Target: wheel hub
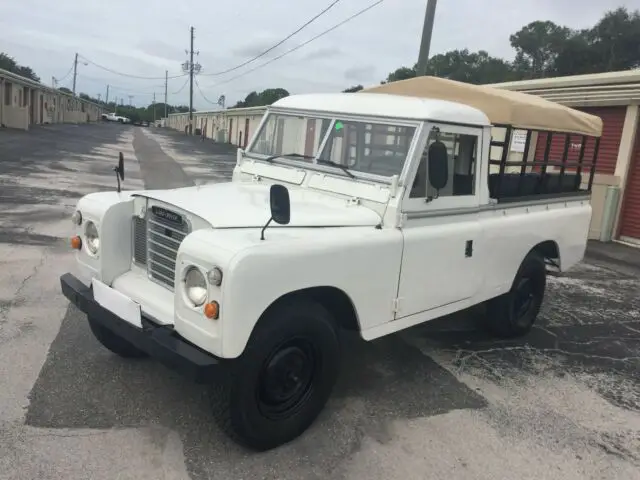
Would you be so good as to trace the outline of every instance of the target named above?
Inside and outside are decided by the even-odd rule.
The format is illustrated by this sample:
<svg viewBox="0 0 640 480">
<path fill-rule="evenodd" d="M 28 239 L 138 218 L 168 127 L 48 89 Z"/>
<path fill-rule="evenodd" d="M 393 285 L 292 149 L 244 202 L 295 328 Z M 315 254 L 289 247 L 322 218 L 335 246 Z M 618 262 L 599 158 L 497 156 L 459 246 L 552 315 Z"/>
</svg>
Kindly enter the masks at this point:
<svg viewBox="0 0 640 480">
<path fill-rule="evenodd" d="M 275 351 L 266 361 L 258 382 L 258 402 L 261 410 L 265 416 L 272 418 L 291 415 L 308 397 L 312 384 L 315 368 L 315 364 L 313 352 L 309 345 L 301 341 L 287 343 Z"/>
</svg>

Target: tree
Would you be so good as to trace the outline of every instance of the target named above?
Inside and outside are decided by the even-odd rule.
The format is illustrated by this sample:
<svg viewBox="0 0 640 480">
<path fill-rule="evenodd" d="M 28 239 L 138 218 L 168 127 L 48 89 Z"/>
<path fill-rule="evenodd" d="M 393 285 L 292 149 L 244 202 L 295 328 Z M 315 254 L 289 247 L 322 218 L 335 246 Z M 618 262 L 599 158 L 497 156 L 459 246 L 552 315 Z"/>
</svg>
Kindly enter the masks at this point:
<svg viewBox="0 0 640 480">
<path fill-rule="evenodd" d="M 476 84 L 493 83 L 516 79 L 512 64 L 504 60 L 490 55 L 485 51 L 471 52 L 467 49 L 451 51 L 431 57 L 427 63 L 426 70 L 426 75 L 439 77 Z M 382 84 L 417 77 L 417 64 L 412 67 L 401 67 L 390 73 Z M 343 92 L 352 91 L 348 89 Z"/>
<path fill-rule="evenodd" d="M 390 82 L 398 81 L 416 77 L 417 68 L 417 64 L 411 68 L 407 67 L 401 67 L 397 69 L 393 72 L 388 75 L 386 80 L 381 82 L 382 84 Z"/>
<path fill-rule="evenodd" d="M 59 87 L 58 90 L 65 93 L 72 94 L 73 92 L 69 89 L 65 87 Z"/>
<path fill-rule="evenodd" d="M 547 73 L 550 76 L 560 76 L 582 74 L 590 73 L 599 70 L 597 66 L 598 60 L 598 55 L 593 49 L 588 39 L 589 30 L 584 30 L 576 32 L 565 41 L 558 49 L 554 64 Z"/>
<path fill-rule="evenodd" d="M 529 78 L 540 78 L 546 76 L 554 71 L 557 58 L 563 46 L 575 33 L 569 28 L 559 26 L 550 21 L 533 21 L 509 37 L 511 45 L 516 51 L 515 67 L 522 77 Z"/>
<path fill-rule="evenodd" d="M 39 83 L 40 79 L 36 74 L 30 67 L 20 65 L 16 62 L 14 58 L 4 53 L 0 52 L 0 68 L 1 68 L 10 72 L 30 79 Z"/>
<path fill-rule="evenodd" d="M 613 71 L 640 68 L 640 11 L 629 12 L 626 8 L 618 8 L 617 10 L 607 12 L 604 16 L 593 28 L 586 32 L 589 45 L 593 52 L 597 63 L 592 67 L 600 71 Z"/>
<path fill-rule="evenodd" d="M 259 93 L 255 91 L 251 92 L 246 96 L 244 101 L 239 101 L 231 108 L 242 108 L 269 105 L 282 98 L 289 96 L 289 92 L 282 88 L 270 88 L 272 89 L 267 89 Z"/>
<path fill-rule="evenodd" d="M 342 91 L 344 93 L 353 93 L 362 90 L 364 87 L 362 85 L 358 84 L 358 85 L 350 87 Z"/>
<path fill-rule="evenodd" d="M 513 72 L 511 64 L 502 59 L 490 56 L 486 51 L 471 52 L 467 49 L 450 51 L 444 54 L 438 54 L 429 59 L 426 71 L 427 75 L 435 76 L 475 84 L 495 83 L 513 78 Z"/>
</svg>

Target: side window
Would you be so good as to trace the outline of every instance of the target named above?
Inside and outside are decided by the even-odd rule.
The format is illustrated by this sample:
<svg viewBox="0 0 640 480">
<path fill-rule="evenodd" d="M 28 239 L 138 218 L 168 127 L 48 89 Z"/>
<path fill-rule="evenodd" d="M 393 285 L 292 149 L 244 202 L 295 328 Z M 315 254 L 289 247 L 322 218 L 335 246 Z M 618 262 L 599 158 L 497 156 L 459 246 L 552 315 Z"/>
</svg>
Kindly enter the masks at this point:
<svg viewBox="0 0 640 480">
<path fill-rule="evenodd" d="M 469 196 L 475 194 L 475 182 L 478 136 L 448 132 L 444 129 L 434 128 L 430 133 L 427 143 L 421 157 L 419 166 L 410 193 L 410 198 L 421 198 L 449 196 Z M 436 141 L 445 145 L 447 153 L 448 171 L 448 179 L 444 188 L 436 192 L 429 182 L 428 159 L 429 147 Z"/>
</svg>

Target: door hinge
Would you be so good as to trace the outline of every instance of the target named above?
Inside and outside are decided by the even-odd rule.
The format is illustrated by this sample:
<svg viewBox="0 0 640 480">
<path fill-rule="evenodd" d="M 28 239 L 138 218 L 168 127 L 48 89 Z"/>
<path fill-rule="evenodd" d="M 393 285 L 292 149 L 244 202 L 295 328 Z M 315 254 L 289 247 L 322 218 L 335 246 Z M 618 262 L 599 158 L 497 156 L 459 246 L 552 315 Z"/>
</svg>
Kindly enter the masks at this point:
<svg viewBox="0 0 640 480">
<path fill-rule="evenodd" d="M 395 298 L 392 303 L 392 311 L 394 315 L 397 315 L 401 310 L 401 298 Z"/>
</svg>

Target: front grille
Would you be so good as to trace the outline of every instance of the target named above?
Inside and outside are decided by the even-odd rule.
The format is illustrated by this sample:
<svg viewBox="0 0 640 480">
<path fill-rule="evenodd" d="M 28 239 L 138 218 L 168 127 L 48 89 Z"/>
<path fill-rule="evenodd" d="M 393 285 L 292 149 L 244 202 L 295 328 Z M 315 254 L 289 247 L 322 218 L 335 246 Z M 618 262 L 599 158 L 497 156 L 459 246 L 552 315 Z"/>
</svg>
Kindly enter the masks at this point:
<svg viewBox="0 0 640 480">
<path fill-rule="evenodd" d="M 181 243 L 189 232 L 189 228 L 183 217 L 177 214 L 177 218 L 182 222 L 171 221 L 156 215 L 150 210 L 145 219 L 134 220 L 134 261 L 142 265 L 146 265 L 149 276 L 156 281 L 172 289 L 174 288 L 174 281 L 177 253 Z"/>
<path fill-rule="evenodd" d="M 147 261 L 147 223 L 145 218 L 136 217 L 133 218 L 133 256 L 135 262 L 141 265 L 146 265 Z"/>
</svg>

